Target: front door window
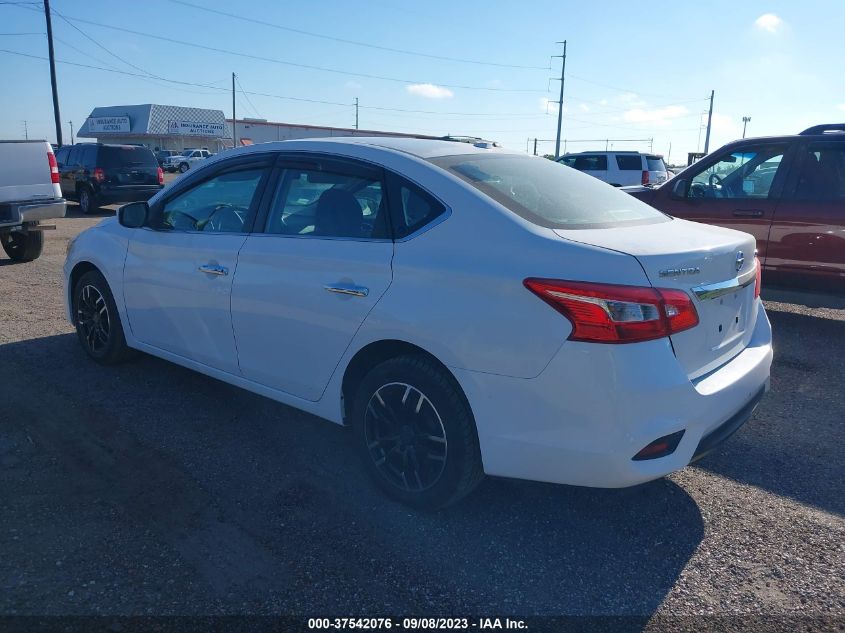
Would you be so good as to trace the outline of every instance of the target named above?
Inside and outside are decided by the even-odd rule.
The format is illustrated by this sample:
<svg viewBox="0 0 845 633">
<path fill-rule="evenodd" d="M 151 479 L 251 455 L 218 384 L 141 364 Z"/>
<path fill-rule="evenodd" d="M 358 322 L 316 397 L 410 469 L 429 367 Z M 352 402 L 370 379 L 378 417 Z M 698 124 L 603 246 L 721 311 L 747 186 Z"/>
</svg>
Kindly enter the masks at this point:
<svg viewBox="0 0 845 633">
<path fill-rule="evenodd" d="M 752 147 L 726 154 L 713 164 L 693 177 L 687 197 L 700 198 L 749 199 L 765 199 L 769 197 L 774 180 L 780 168 L 785 149 L 783 146 L 768 146 Z"/>
</svg>

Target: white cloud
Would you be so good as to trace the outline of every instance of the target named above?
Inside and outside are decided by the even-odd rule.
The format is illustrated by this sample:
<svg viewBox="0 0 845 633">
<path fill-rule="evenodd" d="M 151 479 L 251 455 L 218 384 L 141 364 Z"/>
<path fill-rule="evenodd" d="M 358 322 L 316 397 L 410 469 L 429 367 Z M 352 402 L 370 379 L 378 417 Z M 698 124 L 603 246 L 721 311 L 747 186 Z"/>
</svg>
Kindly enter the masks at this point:
<svg viewBox="0 0 845 633">
<path fill-rule="evenodd" d="M 639 108 L 628 110 L 623 113 L 623 120 L 627 122 L 631 122 L 650 123 L 660 125 L 664 125 L 668 124 L 674 119 L 687 115 L 690 112 L 683 106 L 672 105 L 650 110 Z"/>
<path fill-rule="evenodd" d="M 770 33 L 776 33 L 784 24 L 782 19 L 774 13 L 767 13 L 762 15 L 755 20 L 754 25 L 757 29 L 769 32 Z"/>
<path fill-rule="evenodd" d="M 589 112 L 590 110 L 589 106 L 586 104 L 583 103 L 579 105 L 579 110 L 580 108 L 581 112 Z"/>
<path fill-rule="evenodd" d="M 455 94 L 447 88 L 428 83 L 416 84 L 409 85 L 405 88 L 409 93 L 429 99 L 443 99 L 452 98 Z"/>
<path fill-rule="evenodd" d="M 622 105 L 627 106 L 634 108 L 641 108 L 646 105 L 646 102 L 640 98 L 637 94 L 629 92 L 630 93 L 624 93 L 618 96 L 615 100 Z"/>
<path fill-rule="evenodd" d="M 836 106 L 838 110 L 843 111 L 845 111 L 845 103 L 841 103 Z"/>
<path fill-rule="evenodd" d="M 350 80 L 346 82 L 345 82 L 344 86 L 346 89 L 353 90 L 361 90 L 363 87 L 360 83 Z"/>
<path fill-rule="evenodd" d="M 608 100 L 605 98 L 604 98 L 599 101 L 599 104 L 603 106 L 607 106 L 608 104 Z"/>
</svg>

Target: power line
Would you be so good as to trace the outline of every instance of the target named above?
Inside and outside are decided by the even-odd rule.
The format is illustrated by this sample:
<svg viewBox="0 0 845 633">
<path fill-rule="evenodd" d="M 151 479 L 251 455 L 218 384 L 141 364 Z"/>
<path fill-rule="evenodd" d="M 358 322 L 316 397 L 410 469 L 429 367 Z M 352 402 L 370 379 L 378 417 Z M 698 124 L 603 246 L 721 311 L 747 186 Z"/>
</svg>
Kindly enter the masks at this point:
<svg viewBox="0 0 845 633">
<path fill-rule="evenodd" d="M 575 80 L 621 92 L 625 92 L 654 97 L 670 99 L 674 99 L 675 97 L 667 95 L 652 93 L 648 93 L 621 87 L 599 82 L 569 73 L 567 77 Z"/>
<path fill-rule="evenodd" d="M 514 69 L 548 70 L 547 67 L 540 66 L 509 64 L 439 55 L 379 45 L 322 34 L 284 26 L 278 24 L 206 7 L 182 0 L 171 0 L 171 2 L 195 9 L 250 23 L 307 36 L 362 47 L 407 55 L 453 62 Z"/>
<path fill-rule="evenodd" d="M 255 107 L 247 94 L 244 90 L 239 78 L 236 77 L 236 82 L 248 104 L 254 113 L 258 118 L 262 118 L 261 115 Z"/>
<path fill-rule="evenodd" d="M 495 92 L 532 93 L 543 93 L 547 91 L 532 89 L 502 88 L 453 84 L 395 77 L 348 71 L 327 67 L 311 65 L 220 48 L 143 32 L 78 18 L 63 18 L 76 22 L 96 26 L 189 47 L 256 60 L 293 67 L 354 77 L 358 77 L 404 84 L 435 83 L 440 86 L 449 88 Z"/>
</svg>

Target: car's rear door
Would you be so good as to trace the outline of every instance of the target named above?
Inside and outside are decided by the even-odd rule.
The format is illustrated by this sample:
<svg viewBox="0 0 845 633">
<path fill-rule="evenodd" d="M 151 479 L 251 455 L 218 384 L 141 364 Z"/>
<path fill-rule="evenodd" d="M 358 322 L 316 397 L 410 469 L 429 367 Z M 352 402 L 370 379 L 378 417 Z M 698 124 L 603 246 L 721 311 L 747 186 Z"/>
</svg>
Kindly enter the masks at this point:
<svg viewBox="0 0 845 633">
<path fill-rule="evenodd" d="M 796 167 L 790 177 L 783 197 L 775 213 L 770 235 L 766 263 L 772 271 L 838 278 L 845 278 L 845 141 L 802 141 L 796 156 Z"/>
<path fill-rule="evenodd" d="M 249 236 L 241 249 L 232 294 L 232 319 L 241 371 L 245 377 L 261 384 L 314 402 L 319 399 L 354 334 L 392 282 L 393 243 L 389 231 L 387 199 L 383 171 L 368 164 L 311 155 L 310 157 L 284 156 L 276 170 L 273 196 L 254 233 Z"/>
<path fill-rule="evenodd" d="M 141 343 L 231 374 L 239 374 L 230 310 L 232 281 L 236 273 L 238 253 L 252 227 L 261 196 L 271 173 L 273 156 L 266 154 L 229 159 L 188 178 L 152 208 L 149 227 L 132 232 L 124 268 L 124 298 L 132 335 Z"/>
</svg>

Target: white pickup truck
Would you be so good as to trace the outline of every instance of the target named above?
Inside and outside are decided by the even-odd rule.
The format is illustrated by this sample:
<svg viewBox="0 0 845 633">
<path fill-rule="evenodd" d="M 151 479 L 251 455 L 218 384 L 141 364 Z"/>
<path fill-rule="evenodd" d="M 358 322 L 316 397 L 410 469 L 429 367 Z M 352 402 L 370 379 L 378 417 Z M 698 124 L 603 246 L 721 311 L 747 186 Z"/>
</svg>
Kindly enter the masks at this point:
<svg viewBox="0 0 845 633">
<path fill-rule="evenodd" d="M 12 260 L 20 262 L 32 261 L 41 255 L 44 241 L 43 230 L 56 227 L 43 225 L 40 221 L 65 217 L 66 203 L 61 191 L 57 164 L 51 145 L 45 141 L 0 140 L 0 245 Z"/>
<path fill-rule="evenodd" d="M 184 173 L 186 172 L 197 163 L 209 158 L 213 155 L 207 149 L 187 149 L 180 154 L 166 158 L 163 163 L 163 169 L 170 172 L 177 171 Z"/>
</svg>

